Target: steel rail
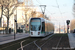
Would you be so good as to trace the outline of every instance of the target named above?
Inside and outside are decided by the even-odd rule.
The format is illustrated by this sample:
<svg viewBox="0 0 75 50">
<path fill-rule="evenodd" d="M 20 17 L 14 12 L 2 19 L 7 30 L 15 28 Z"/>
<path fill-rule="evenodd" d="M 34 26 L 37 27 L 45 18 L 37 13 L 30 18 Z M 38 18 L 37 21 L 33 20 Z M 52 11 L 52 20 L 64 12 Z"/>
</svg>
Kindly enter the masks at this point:
<svg viewBox="0 0 75 50">
<path fill-rule="evenodd" d="M 59 48 L 58 47 L 62 38 L 64 34 L 60 37 L 60 38 L 57 44 L 56 48 Z M 60 49 L 62 49 L 61 47 Z M 58 49 L 56 49 L 56 50 L 57 50 Z"/>
</svg>

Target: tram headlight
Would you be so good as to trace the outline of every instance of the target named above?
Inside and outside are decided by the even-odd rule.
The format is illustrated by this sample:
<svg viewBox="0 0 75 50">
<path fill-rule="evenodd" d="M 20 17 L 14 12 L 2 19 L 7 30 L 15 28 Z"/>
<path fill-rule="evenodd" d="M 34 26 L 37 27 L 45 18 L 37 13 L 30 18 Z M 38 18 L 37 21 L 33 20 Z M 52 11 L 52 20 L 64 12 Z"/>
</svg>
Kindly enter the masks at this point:
<svg viewBox="0 0 75 50">
<path fill-rule="evenodd" d="M 41 32 L 38 32 L 38 36 L 40 33 Z"/>
<path fill-rule="evenodd" d="M 31 32 L 31 35 L 33 35 L 33 32 Z"/>
</svg>

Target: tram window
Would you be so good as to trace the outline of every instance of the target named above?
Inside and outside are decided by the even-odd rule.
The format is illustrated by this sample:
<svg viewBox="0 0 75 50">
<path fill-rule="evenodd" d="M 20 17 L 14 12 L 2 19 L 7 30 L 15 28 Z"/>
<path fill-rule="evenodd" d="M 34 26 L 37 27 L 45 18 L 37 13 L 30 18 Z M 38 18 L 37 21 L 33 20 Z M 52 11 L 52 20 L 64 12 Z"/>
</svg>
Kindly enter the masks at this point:
<svg viewBox="0 0 75 50">
<path fill-rule="evenodd" d="M 45 31 L 45 22 L 42 22 L 42 32 Z"/>
</svg>

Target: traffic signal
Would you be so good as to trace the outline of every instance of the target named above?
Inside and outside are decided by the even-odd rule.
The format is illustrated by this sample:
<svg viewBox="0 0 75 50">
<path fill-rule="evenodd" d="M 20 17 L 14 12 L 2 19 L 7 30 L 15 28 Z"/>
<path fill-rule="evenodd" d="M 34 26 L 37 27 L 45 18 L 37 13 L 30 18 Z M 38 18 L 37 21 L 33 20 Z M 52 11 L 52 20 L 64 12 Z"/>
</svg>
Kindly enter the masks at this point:
<svg viewBox="0 0 75 50">
<path fill-rule="evenodd" d="M 67 20 L 66 22 L 68 26 L 70 22 L 70 21 L 71 20 Z"/>
</svg>

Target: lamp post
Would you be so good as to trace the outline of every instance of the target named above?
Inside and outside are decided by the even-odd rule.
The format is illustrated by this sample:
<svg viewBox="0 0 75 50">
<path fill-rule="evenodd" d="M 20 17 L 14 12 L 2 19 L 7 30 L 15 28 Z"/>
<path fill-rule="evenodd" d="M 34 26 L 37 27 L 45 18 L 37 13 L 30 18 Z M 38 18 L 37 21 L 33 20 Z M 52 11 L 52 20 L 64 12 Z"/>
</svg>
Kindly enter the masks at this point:
<svg viewBox="0 0 75 50">
<path fill-rule="evenodd" d="M 60 21 L 59 23 L 59 34 L 60 32 Z"/>
</svg>

